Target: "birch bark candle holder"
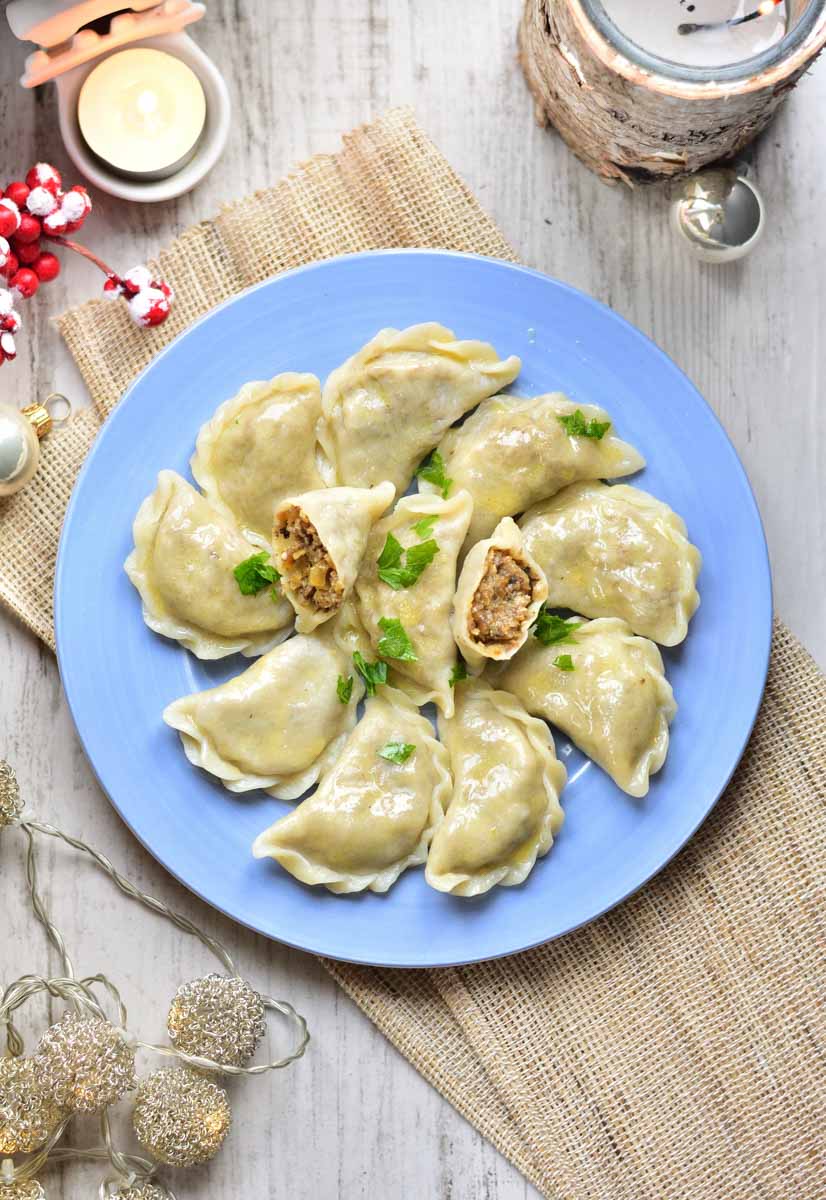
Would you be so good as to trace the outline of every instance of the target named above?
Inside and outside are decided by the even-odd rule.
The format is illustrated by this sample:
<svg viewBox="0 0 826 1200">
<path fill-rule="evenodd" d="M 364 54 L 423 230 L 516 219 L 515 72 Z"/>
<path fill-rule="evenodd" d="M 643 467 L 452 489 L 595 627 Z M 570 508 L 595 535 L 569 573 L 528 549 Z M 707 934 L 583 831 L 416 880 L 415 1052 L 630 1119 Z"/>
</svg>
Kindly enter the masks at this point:
<svg viewBox="0 0 826 1200">
<path fill-rule="evenodd" d="M 519 32 L 520 62 L 533 95 L 538 123 L 553 124 L 580 160 L 605 179 L 634 185 L 687 175 L 712 162 L 733 157 L 765 127 L 781 103 L 826 44 L 826 0 L 753 1 L 689 0 L 526 0 Z M 702 24 L 703 30 L 680 32 L 679 25 Z"/>
</svg>

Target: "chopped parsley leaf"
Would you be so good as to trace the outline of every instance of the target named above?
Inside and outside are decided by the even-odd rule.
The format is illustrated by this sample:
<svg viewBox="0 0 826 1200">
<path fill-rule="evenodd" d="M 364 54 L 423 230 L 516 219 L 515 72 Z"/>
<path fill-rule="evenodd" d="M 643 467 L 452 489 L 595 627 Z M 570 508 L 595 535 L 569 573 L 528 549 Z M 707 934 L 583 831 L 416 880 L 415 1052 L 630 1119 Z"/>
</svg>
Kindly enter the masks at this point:
<svg viewBox="0 0 826 1200">
<path fill-rule="evenodd" d="M 429 539 L 408 548 L 406 552 L 406 570 L 414 573 L 418 579 L 425 567 L 431 563 L 439 551 L 439 544 L 433 539 Z"/>
<path fill-rule="evenodd" d="M 378 623 L 384 634 L 378 643 L 378 653 L 384 657 L 403 661 L 414 662 L 419 660 L 411 641 L 400 620 L 382 617 Z"/>
<path fill-rule="evenodd" d="M 352 696 L 354 680 L 352 674 L 346 678 L 339 674 L 337 682 L 337 695 L 340 702 L 345 705 L 348 704 Z"/>
<path fill-rule="evenodd" d="M 249 557 L 241 562 L 233 569 L 233 574 L 243 595 L 256 595 L 269 584 L 277 583 L 280 578 L 280 574 L 274 566 L 267 561 L 270 556 L 268 551 L 263 551 Z M 279 598 L 275 594 L 274 599 Z"/>
<path fill-rule="evenodd" d="M 582 411 L 577 408 L 573 413 L 557 417 L 569 436 L 583 436 L 597 440 L 601 439 L 611 426 L 611 421 L 600 422 L 595 419 L 587 421 Z"/>
<path fill-rule="evenodd" d="M 364 681 L 367 695 L 372 696 L 376 694 L 377 685 L 387 683 L 387 664 L 382 662 L 366 662 L 361 653 L 357 651 L 353 655 L 354 666 Z"/>
<path fill-rule="evenodd" d="M 398 568 L 401 564 L 403 552 L 403 548 L 399 542 L 392 533 L 388 533 L 386 539 L 385 544 L 379 557 L 378 564 L 380 570 Z"/>
<path fill-rule="evenodd" d="M 582 622 L 569 622 L 554 614 L 547 612 L 545 605 L 543 604 L 533 628 L 533 634 L 543 645 L 548 646 L 563 643 L 576 644 L 576 639 L 573 635 L 574 631 L 579 628 Z"/>
<path fill-rule="evenodd" d="M 402 764 L 408 760 L 415 750 L 417 746 L 408 743 L 391 741 L 378 751 L 378 755 L 382 758 L 397 764 Z"/>
<path fill-rule="evenodd" d="M 420 466 L 416 471 L 416 475 L 440 488 L 443 498 L 447 498 L 453 482 L 454 481 L 446 476 L 444 462 L 438 450 L 434 450 L 431 454 Z"/>
<path fill-rule="evenodd" d="M 566 671 L 571 671 L 575 670 L 573 661 L 570 654 L 564 654 L 556 657 L 553 664 L 555 666 L 561 670 Z"/>
<path fill-rule="evenodd" d="M 421 540 L 429 538 L 435 524 L 439 517 L 435 514 L 423 518 L 412 525 L 412 529 Z"/>
<path fill-rule="evenodd" d="M 418 581 L 424 571 L 439 551 L 439 546 L 433 539 L 413 545 L 405 551 L 394 536 L 388 533 L 384 547 L 378 560 L 378 574 L 380 579 L 395 590 L 411 587 Z"/>
<path fill-rule="evenodd" d="M 450 687 L 454 687 L 459 682 L 466 680 L 468 677 L 467 667 L 464 661 L 460 659 L 453 667 L 450 676 L 449 683 Z"/>
</svg>

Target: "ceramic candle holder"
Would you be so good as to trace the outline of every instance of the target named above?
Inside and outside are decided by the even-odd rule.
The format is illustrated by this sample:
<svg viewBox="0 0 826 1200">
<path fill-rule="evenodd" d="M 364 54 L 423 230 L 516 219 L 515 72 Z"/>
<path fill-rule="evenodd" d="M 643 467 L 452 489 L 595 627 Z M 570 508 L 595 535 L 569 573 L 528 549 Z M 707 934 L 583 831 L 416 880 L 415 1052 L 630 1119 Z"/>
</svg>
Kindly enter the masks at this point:
<svg viewBox="0 0 826 1200">
<path fill-rule="evenodd" d="M 132 0 L 133 12 L 119 12 L 118 0 L 83 0 L 78 4 L 65 4 L 58 0 L 15 0 L 7 9 L 9 24 L 19 38 L 39 43 L 41 47 L 28 57 L 21 85 L 32 88 L 53 80 L 57 86 L 59 126 L 66 150 L 76 167 L 100 190 L 121 198 L 145 203 L 167 200 L 189 191 L 211 170 L 226 145 L 230 122 L 230 101 L 227 87 L 216 66 L 183 29 L 204 15 L 203 5 L 186 0 L 166 0 L 152 5 L 145 0 Z M 172 173 L 162 178 L 134 178 L 113 168 L 93 153 L 83 138 L 78 121 L 78 102 L 85 79 L 102 61 L 128 48 L 156 48 L 177 58 L 195 73 L 203 89 L 206 106 L 205 126 L 193 153 Z"/>
</svg>

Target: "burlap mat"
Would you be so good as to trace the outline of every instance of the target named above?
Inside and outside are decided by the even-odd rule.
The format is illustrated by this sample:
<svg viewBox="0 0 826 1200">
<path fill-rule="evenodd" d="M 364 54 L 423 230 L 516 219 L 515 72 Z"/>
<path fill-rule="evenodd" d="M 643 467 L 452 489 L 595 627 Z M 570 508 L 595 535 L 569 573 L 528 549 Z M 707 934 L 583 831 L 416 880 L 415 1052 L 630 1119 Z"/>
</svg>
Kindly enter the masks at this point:
<svg viewBox="0 0 826 1200">
<path fill-rule="evenodd" d="M 777 623 L 766 697 L 747 754 L 712 817 L 677 859 L 639 894 L 590 926 L 535 952 L 470 968 L 409 972 L 325 963 L 329 971 L 411 1062 L 548 1197 L 582 1200 L 809 1200 L 826 1195 L 824 1148 L 824 1072 L 818 1068 L 822 1007 L 824 822 L 820 811 L 826 755 L 824 678 L 789 632 Z M 94 408 L 44 442 L 42 471 L 18 497 L 0 503 L 0 597 L 52 646 L 51 573 L 62 517 L 74 477 L 97 428 L 133 377 L 180 330 L 225 297 L 278 271 L 321 257 L 383 246 L 435 246 L 513 258 L 500 234 L 406 111 L 396 111 L 348 136 L 339 155 L 313 159 L 273 188 L 233 205 L 182 236 L 158 261 L 162 273 L 177 289 L 178 300 L 168 324 L 150 334 L 133 328 L 121 305 L 93 301 L 64 315 L 59 326 L 90 389 Z"/>
</svg>

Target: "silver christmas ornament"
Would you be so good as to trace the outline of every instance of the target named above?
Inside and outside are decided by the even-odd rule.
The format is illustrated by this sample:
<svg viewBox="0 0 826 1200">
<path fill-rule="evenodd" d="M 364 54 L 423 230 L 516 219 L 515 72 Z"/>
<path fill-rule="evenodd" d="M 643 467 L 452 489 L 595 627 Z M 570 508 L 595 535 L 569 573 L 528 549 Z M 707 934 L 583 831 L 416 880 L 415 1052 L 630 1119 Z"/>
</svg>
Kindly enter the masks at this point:
<svg viewBox="0 0 826 1200">
<path fill-rule="evenodd" d="M 12 1155 L 31 1152 L 43 1145 L 65 1115 L 59 1107 L 42 1089 L 35 1061 L 27 1057 L 7 1057 L 0 1060 L 0 1155 Z"/>
<path fill-rule="evenodd" d="M 182 986 L 178 989 L 169 1011 L 167 1025 L 170 1039 L 178 1050 L 225 1065 L 243 1066 L 249 1062 L 266 1030 L 264 1005 L 261 996 L 247 983 L 238 977 L 222 976 L 214 973 Z"/>
<path fill-rule="evenodd" d="M 60 1106 L 74 1112 L 95 1112 L 117 1101 L 136 1086 L 135 1050 L 127 1041 L 123 1032 L 106 1020 L 68 1014 L 43 1034 L 37 1047 L 36 1060 L 43 1088 Z"/>
<path fill-rule="evenodd" d="M 671 208 L 671 225 L 695 256 L 706 262 L 723 263 L 739 259 L 752 250 L 762 235 L 765 224 L 765 207 L 758 189 L 745 175 L 730 167 L 709 168 L 689 177 L 678 186 Z"/>
<path fill-rule="evenodd" d="M 0 407 L 0 496 L 10 495 L 21 489 L 35 473 L 39 460 L 39 450 L 38 437 L 32 424 L 21 411 L 3 403 Z"/>
<path fill-rule="evenodd" d="M 54 426 L 67 422 L 71 411 L 71 406 L 67 398 L 60 393 L 51 393 L 43 405 L 36 403 L 20 409 L 5 403 L 0 403 L 0 497 L 12 495 L 21 490 L 36 472 L 40 458 L 39 442 Z"/>
<path fill-rule="evenodd" d="M 230 1128 L 231 1115 L 227 1094 L 222 1087 L 188 1069 L 162 1068 L 149 1075 L 139 1086 L 133 1114 L 133 1124 L 138 1140 L 153 1157 L 162 1163 L 178 1167 L 192 1166 L 206 1162 L 219 1150 Z"/>
<path fill-rule="evenodd" d="M 15 772 L 7 761 L 0 759 L 0 830 L 16 821 L 22 813 L 24 805 L 21 799 L 19 787 Z"/>
</svg>

